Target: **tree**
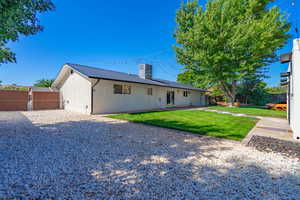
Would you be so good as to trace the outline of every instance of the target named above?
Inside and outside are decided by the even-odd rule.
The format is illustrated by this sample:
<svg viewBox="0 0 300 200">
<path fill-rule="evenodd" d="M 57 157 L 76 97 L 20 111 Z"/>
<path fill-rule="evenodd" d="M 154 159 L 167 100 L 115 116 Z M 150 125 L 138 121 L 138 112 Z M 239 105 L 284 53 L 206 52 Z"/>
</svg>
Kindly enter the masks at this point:
<svg viewBox="0 0 300 200">
<path fill-rule="evenodd" d="M 269 8 L 268 4 L 274 0 L 209 0 L 205 9 L 200 6 L 196 0 L 185 3 L 182 3 L 181 7 L 177 12 L 176 19 L 177 27 L 174 35 L 177 45 L 174 46 L 176 54 L 177 61 L 184 66 L 185 70 L 194 75 L 192 76 L 206 81 L 211 86 L 218 85 L 225 95 L 230 103 L 234 103 L 236 96 L 238 83 L 250 74 L 254 74 L 260 69 L 277 60 L 276 51 L 284 45 L 290 35 L 286 33 L 290 30 L 290 25 L 287 21 L 285 15 L 281 14 L 277 6 Z"/>
<path fill-rule="evenodd" d="M 14 54 L 9 48 L 5 47 L 7 43 L 12 41 L 13 42 L 18 40 L 20 35 L 24 35 L 26 36 L 35 34 L 38 32 L 43 30 L 43 27 L 39 24 L 39 20 L 37 18 L 37 14 L 55 9 L 53 3 L 49 0 L 1 0 L 0 3 L 0 65 L 4 63 L 12 62 L 16 62 L 15 52 Z"/>
<path fill-rule="evenodd" d="M 39 87 L 51 87 L 54 81 L 54 79 L 43 79 L 36 81 L 36 83 L 34 85 L 34 86 Z"/>
<path fill-rule="evenodd" d="M 26 87 L 18 86 L 15 84 L 11 84 L 9 85 L 1 86 L 1 90 L 9 90 L 24 91 L 28 91 L 28 88 Z"/>
<path fill-rule="evenodd" d="M 287 88 L 286 87 L 278 86 L 276 87 L 270 87 L 266 88 L 268 93 L 271 94 L 282 94 L 287 93 Z"/>
<path fill-rule="evenodd" d="M 195 75 L 192 71 L 188 70 L 185 71 L 185 72 L 178 74 L 177 79 L 177 81 L 185 84 L 189 84 L 199 88 L 206 89 L 210 88 L 209 87 L 209 86 L 205 80 L 201 77 Z"/>
<path fill-rule="evenodd" d="M 267 84 L 259 78 L 257 77 L 247 77 L 241 82 L 240 83 L 237 88 L 237 97 L 239 101 L 246 104 L 263 105 L 270 102 L 270 95 L 267 91 Z"/>
</svg>

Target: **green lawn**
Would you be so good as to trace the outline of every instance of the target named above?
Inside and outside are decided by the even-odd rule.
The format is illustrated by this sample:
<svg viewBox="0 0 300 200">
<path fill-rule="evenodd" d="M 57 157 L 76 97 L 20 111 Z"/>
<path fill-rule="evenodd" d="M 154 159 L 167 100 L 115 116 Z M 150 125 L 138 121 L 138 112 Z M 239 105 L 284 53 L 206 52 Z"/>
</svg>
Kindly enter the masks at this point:
<svg viewBox="0 0 300 200">
<path fill-rule="evenodd" d="M 244 117 L 238 117 L 227 114 L 214 113 L 205 111 L 195 110 L 178 110 L 174 111 L 169 111 L 151 112 L 128 114 L 109 115 L 107 117 L 126 120 L 134 122 L 143 123 L 157 126 L 164 127 L 196 133 L 204 135 L 235 140 L 242 140 L 247 134 L 254 126 L 258 120 L 254 118 Z"/>
<path fill-rule="evenodd" d="M 282 111 L 272 110 L 257 106 L 250 106 L 232 107 L 216 106 L 212 106 L 208 108 L 210 109 L 224 111 L 230 112 L 233 113 L 239 113 L 251 115 L 260 116 L 273 117 L 282 118 L 286 118 L 287 114 L 285 111 Z"/>
</svg>

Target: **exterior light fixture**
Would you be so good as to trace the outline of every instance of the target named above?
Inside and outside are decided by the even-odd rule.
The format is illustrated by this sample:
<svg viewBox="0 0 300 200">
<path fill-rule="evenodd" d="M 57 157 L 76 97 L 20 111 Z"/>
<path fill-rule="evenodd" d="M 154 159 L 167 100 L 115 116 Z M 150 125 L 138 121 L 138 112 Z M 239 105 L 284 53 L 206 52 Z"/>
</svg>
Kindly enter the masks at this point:
<svg viewBox="0 0 300 200">
<path fill-rule="evenodd" d="M 280 57 L 280 61 L 282 64 L 285 63 L 291 62 L 292 58 L 292 53 L 284 53 L 286 54 L 282 54 Z"/>
<path fill-rule="evenodd" d="M 291 76 L 290 75 L 290 72 L 285 72 L 287 73 L 281 73 L 280 75 L 282 78 L 287 77 Z"/>
</svg>

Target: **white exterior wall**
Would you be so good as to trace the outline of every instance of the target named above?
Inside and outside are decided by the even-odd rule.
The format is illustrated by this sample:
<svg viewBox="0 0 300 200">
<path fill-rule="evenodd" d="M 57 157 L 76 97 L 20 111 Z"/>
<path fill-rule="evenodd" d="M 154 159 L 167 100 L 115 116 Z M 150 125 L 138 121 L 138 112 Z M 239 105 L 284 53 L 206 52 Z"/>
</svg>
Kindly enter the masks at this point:
<svg viewBox="0 0 300 200">
<path fill-rule="evenodd" d="M 206 106 L 207 104 L 206 100 L 206 96 L 205 95 L 201 95 L 201 93 L 196 91 L 191 91 L 192 105 L 195 106 Z"/>
<path fill-rule="evenodd" d="M 68 76 L 63 84 L 60 89 L 60 95 L 62 106 L 65 110 L 78 112 L 88 114 L 92 113 L 91 112 L 91 82 L 86 78 L 79 74 L 75 72 Z"/>
<path fill-rule="evenodd" d="M 175 106 L 181 107 L 182 106 L 191 106 L 189 105 L 199 106 L 204 105 L 205 102 L 201 102 L 201 96 L 200 92 L 193 91 L 186 97 L 183 96 L 183 89 L 171 88 L 149 85 L 134 83 L 129 83 L 117 81 L 105 80 L 101 79 L 99 83 L 94 87 L 93 100 L 93 114 L 108 113 L 115 113 L 120 112 L 133 111 L 163 108 L 167 107 L 166 101 L 167 91 L 175 91 Z M 113 84 L 127 85 L 131 85 L 131 94 L 114 94 Z M 147 88 L 152 88 L 153 92 L 152 96 L 147 94 Z M 93 85 L 97 82 L 93 79 Z"/>
<path fill-rule="evenodd" d="M 293 45 L 293 51 L 292 62 L 289 70 L 291 74 L 290 79 L 290 105 L 289 103 L 290 109 L 290 117 L 291 127 L 294 133 L 294 138 L 300 140 L 300 89 L 300 39 L 295 39 Z"/>
</svg>

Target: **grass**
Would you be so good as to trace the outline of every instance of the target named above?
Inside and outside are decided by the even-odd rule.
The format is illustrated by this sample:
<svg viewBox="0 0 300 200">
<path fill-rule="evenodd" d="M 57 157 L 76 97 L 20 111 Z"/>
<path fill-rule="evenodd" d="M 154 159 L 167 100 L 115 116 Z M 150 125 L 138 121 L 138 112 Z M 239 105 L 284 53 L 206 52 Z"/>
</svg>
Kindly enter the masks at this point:
<svg viewBox="0 0 300 200">
<path fill-rule="evenodd" d="M 227 114 L 213 113 L 205 111 L 195 110 L 178 110 L 174 111 L 169 111 L 151 112 L 127 114 L 110 115 L 106 117 L 125 120 L 140 123 L 163 127 L 196 133 L 204 135 L 209 136 L 234 140 L 242 140 L 254 126 L 258 120 L 254 118 L 244 117 L 238 117 Z"/>
<path fill-rule="evenodd" d="M 251 115 L 258 116 L 274 117 L 279 118 L 286 118 L 287 114 L 285 111 L 282 111 L 272 110 L 257 106 L 250 106 L 232 107 L 216 106 L 212 106 L 208 108 L 210 109 L 224 111 L 230 112 L 233 113 L 239 113 Z"/>
</svg>

